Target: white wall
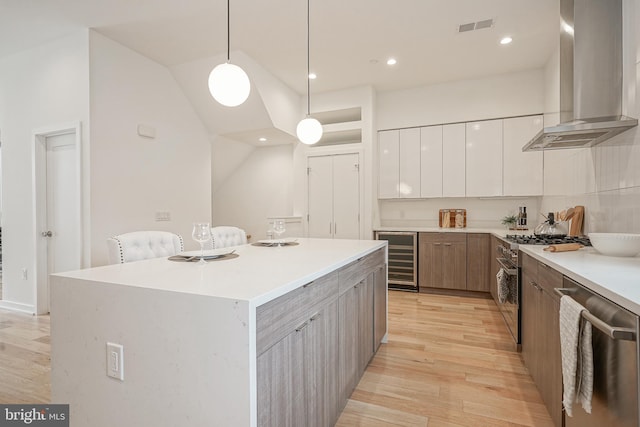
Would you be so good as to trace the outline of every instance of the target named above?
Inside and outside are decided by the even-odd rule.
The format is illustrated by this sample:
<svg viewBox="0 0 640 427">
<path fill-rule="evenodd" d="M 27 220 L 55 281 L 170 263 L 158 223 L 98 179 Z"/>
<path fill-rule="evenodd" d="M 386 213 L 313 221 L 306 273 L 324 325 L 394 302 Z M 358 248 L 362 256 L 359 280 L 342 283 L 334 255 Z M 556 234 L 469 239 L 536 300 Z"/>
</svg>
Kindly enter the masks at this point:
<svg viewBox="0 0 640 427">
<path fill-rule="evenodd" d="M 546 212 L 560 210 L 570 206 L 581 205 L 585 206 L 585 232 L 627 232 L 640 233 L 640 130 L 635 128 L 592 148 L 549 151 L 544 153 L 545 181 L 544 197 L 541 202 L 541 209 Z M 636 0 L 623 2 L 625 20 L 623 26 L 623 36 L 625 72 L 625 90 L 623 98 L 623 110 L 629 115 L 636 118 L 640 117 L 640 108 L 635 101 L 640 98 L 640 32 L 638 26 L 640 19 L 640 9 Z M 555 88 L 554 80 L 557 72 L 557 63 L 549 63 L 548 68 L 547 98 L 551 97 Z M 553 101 L 548 104 L 553 109 Z M 636 65 L 630 67 L 629 62 Z"/>
<path fill-rule="evenodd" d="M 522 115 L 537 114 L 545 111 L 545 69 L 495 76 L 488 78 L 447 83 L 414 89 L 379 93 L 377 99 L 377 129 L 388 129 L 478 120 Z M 508 214 L 517 212 L 518 206 L 527 206 L 529 212 L 536 213 L 539 205 L 539 198 L 499 198 L 483 199 L 465 198 L 453 199 L 438 198 L 406 201 L 378 200 L 378 216 L 374 219 L 376 225 L 401 227 L 406 226 L 429 227 L 438 225 L 438 209 L 455 208 L 467 208 L 468 227 L 502 227 L 500 219 Z"/>
<path fill-rule="evenodd" d="M 93 31 L 90 34 L 91 114 L 91 206 L 92 265 L 101 265 L 107 263 L 106 238 L 112 235 L 138 230 L 167 230 L 182 234 L 187 248 L 195 248 L 196 244 L 190 239 L 192 222 L 211 220 L 210 144 L 206 130 L 182 91 L 167 68 Z M 143 138 L 136 133 L 139 123 L 156 129 L 156 139 Z M 170 212 L 171 221 L 155 222 L 156 211 Z"/>
<path fill-rule="evenodd" d="M 89 144 L 88 132 L 89 110 L 89 85 L 88 32 L 83 30 L 31 49 L 0 59 L 0 128 L 2 132 L 2 176 L 3 190 L 2 199 L 3 213 L 2 217 L 3 263 L 3 306 L 35 312 L 36 298 L 35 267 L 35 242 L 38 237 L 34 224 L 33 209 L 33 130 L 78 121 L 83 125 L 83 148 L 86 154 Z M 27 270 L 27 279 L 23 279 L 22 269 Z M 83 170 L 86 181 L 88 169 Z"/>
<path fill-rule="evenodd" d="M 481 79 L 460 81 L 404 90 L 381 92 L 377 95 L 376 114 L 376 126 L 378 130 L 420 126 L 446 123 L 470 121 L 542 113 L 544 106 L 544 69 L 500 75 Z"/>
<path fill-rule="evenodd" d="M 213 170 L 224 167 L 227 173 L 216 175 L 216 181 L 213 185 L 213 225 L 232 225 L 242 228 L 256 240 L 265 238 L 267 227 L 267 217 L 292 216 L 293 160 L 293 145 L 282 145 L 257 147 L 224 138 L 218 137 L 213 141 Z"/>
</svg>

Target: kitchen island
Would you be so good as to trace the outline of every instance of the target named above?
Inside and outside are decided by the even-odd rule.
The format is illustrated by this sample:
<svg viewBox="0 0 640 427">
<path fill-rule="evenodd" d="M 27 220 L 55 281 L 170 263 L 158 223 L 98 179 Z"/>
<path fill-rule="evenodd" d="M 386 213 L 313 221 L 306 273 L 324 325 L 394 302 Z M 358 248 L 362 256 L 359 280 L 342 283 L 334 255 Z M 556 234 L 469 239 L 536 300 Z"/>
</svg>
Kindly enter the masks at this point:
<svg viewBox="0 0 640 427">
<path fill-rule="evenodd" d="M 71 426 L 151 425 L 155 426 L 204 425 L 245 426 L 268 425 L 332 425 L 386 332 L 386 241 L 299 239 L 296 246 L 274 247 L 236 246 L 237 258 L 207 262 L 206 266 L 191 262 L 173 262 L 164 258 L 100 267 L 55 275 L 51 279 L 52 402 L 70 404 Z M 107 342 L 123 345 L 122 381 L 107 376 L 108 365 L 115 362 L 107 351 Z M 282 380 L 288 373 L 291 381 Z"/>
</svg>

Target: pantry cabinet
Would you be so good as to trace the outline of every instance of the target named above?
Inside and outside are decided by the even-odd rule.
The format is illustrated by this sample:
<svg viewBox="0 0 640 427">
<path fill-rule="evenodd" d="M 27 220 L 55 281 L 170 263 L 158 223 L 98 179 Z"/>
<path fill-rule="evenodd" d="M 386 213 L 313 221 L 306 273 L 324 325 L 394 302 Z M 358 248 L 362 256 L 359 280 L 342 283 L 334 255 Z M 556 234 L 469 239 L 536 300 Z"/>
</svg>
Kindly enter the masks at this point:
<svg viewBox="0 0 640 427">
<path fill-rule="evenodd" d="M 559 297 L 552 289 L 562 287 L 562 274 L 543 263 L 527 255 L 520 252 L 522 259 L 522 273 L 521 324 L 522 358 L 536 385 L 554 423 L 558 427 L 562 426 L 562 372 L 560 346 L 559 321 Z"/>
</svg>

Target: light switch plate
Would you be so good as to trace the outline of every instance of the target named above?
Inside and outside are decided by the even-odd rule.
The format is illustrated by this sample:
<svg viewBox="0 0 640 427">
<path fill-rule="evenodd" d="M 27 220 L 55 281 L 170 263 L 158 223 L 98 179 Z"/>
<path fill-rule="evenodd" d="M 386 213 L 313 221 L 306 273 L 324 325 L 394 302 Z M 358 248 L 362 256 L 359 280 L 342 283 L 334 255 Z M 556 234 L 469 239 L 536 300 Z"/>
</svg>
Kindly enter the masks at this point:
<svg viewBox="0 0 640 427">
<path fill-rule="evenodd" d="M 107 366 L 107 376 L 123 381 L 124 379 L 124 373 L 123 369 L 124 365 L 123 355 L 124 353 L 122 345 L 108 342 L 106 346 Z"/>
</svg>

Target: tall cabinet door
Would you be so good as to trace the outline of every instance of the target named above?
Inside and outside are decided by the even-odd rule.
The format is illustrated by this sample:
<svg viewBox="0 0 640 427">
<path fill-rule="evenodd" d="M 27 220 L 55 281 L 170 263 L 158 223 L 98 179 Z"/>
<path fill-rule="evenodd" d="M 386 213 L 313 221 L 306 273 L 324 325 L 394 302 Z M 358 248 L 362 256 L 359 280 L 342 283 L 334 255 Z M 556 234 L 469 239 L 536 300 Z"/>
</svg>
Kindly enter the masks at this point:
<svg viewBox="0 0 640 427">
<path fill-rule="evenodd" d="M 379 181 L 378 190 L 379 198 L 383 199 L 390 198 L 398 198 L 399 194 L 398 190 L 399 184 L 399 142 L 400 134 L 398 130 L 392 130 L 388 131 L 382 131 L 378 133 L 379 141 Z"/>
<path fill-rule="evenodd" d="M 502 186 L 503 168 L 502 127 L 503 119 L 466 123 L 466 197 L 491 196 L 501 196 L 503 191 Z"/>
<path fill-rule="evenodd" d="M 421 187 L 420 187 L 421 197 L 425 198 L 434 197 L 443 197 L 443 126 L 430 126 L 421 128 L 420 143 Z"/>
<path fill-rule="evenodd" d="M 360 239 L 360 169 L 358 152 L 348 154 L 308 157 L 308 236 L 321 238 Z"/>
<path fill-rule="evenodd" d="M 465 197 L 465 180 L 466 168 L 465 145 L 465 135 L 466 131 L 464 122 L 459 124 L 445 125 L 442 128 L 442 197 Z"/>
<path fill-rule="evenodd" d="M 333 237 L 344 239 L 360 239 L 360 205 L 359 154 L 333 155 Z"/>
<path fill-rule="evenodd" d="M 503 137 L 504 179 L 503 188 L 505 196 L 534 196 L 543 194 L 543 151 L 522 152 L 522 147 L 536 135 L 543 127 L 543 119 L 542 115 L 503 119 Z"/>
<path fill-rule="evenodd" d="M 333 235 L 333 161 L 332 156 L 308 157 L 308 237 L 331 238 Z"/>
<path fill-rule="evenodd" d="M 421 164 L 420 147 L 421 143 L 420 139 L 421 135 L 420 128 L 400 129 L 399 139 L 399 175 L 398 194 L 400 198 L 419 198 L 421 195 Z"/>
</svg>

